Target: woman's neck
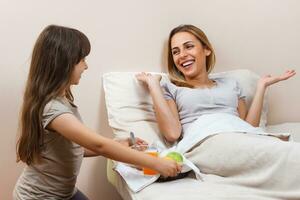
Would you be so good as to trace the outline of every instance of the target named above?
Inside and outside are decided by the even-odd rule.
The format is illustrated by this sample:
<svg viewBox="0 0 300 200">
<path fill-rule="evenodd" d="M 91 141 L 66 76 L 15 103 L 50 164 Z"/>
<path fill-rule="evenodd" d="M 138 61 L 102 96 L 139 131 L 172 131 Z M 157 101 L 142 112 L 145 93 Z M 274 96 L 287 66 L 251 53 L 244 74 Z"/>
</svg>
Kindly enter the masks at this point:
<svg viewBox="0 0 300 200">
<path fill-rule="evenodd" d="M 186 79 L 188 84 L 192 85 L 194 89 L 195 88 L 209 88 L 215 86 L 216 82 L 210 79 L 209 78 L 207 73 L 204 73 L 196 77 L 189 79 L 188 78 Z"/>
</svg>

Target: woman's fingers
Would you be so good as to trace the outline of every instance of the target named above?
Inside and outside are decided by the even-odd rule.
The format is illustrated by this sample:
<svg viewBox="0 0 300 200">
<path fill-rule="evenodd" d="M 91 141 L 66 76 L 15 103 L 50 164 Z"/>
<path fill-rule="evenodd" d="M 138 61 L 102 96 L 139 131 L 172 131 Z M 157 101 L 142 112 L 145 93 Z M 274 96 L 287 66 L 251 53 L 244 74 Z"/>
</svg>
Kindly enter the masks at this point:
<svg viewBox="0 0 300 200">
<path fill-rule="evenodd" d="M 286 80 L 290 78 L 296 74 L 296 71 L 294 70 L 287 70 L 286 72 L 281 75 L 277 76 L 269 75 L 271 74 L 266 75 L 261 78 L 261 83 L 265 85 L 266 86 L 268 86 L 281 81 Z"/>
<path fill-rule="evenodd" d="M 137 79 L 137 80 L 142 81 L 142 82 L 147 83 L 149 75 L 147 73 L 143 72 L 142 72 L 140 73 L 139 73 L 135 75 Z"/>
<path fill-rule="evenodd" d="M 296 73 L 296 71 L 294 70 L 287 70 L 280 78 L 283 80 L 285 80 L 295 75 Z"/>
</svg>

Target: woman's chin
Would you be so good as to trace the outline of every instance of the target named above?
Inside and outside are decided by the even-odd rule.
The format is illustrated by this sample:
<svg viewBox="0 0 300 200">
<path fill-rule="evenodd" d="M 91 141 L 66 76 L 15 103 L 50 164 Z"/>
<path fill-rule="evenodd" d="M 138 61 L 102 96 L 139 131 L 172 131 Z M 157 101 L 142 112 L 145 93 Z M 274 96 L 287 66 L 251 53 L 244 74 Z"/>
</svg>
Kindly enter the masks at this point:
<svg viewBox="0 0 300 200">
<path fill-rule="evenodd" d="M 190 71 L 186 71 L 183 73 L 186 79 L 187 77 L 188 79 L 194 77 L 198 75 L 195 71 L 191 70 Z"/>
</svg>

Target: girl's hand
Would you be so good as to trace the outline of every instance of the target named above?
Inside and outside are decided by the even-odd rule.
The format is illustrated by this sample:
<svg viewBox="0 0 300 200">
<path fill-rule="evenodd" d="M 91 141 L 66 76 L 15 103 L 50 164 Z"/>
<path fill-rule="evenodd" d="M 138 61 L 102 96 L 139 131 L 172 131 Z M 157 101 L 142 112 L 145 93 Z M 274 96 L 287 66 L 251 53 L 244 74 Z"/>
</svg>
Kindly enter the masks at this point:
<svg viewBox="0 0 300 200">
<path fill-rule="evenodd" d="M 158 74 L 154 74 L 142 72 L 137 74 L 136 75 L 137 80 L 141 81 L 142 82 L 148 86 L 149 87 L 153 84 L 157 84 L 158 82 L 158 85 L 160 81 L 162 77 L 162 76 Z"/>
<path fill-rule="evenodd" d="M 266 75 L 261 78 L 258 83 L 258 86 L 264 87 L 265 88 L 273 84 L 281 81 L 286 80 L 290 78 L 296 74 L 295 70 L 288 70 L 283 74 L 278 76 Z"/>
<path fill-rule="evenodd" d="M 176 162 L 176 161 L 158 157 L 158 161 L 156 166 L 157 166 L 155 170 L 159 172 L 162 176 L 167 177 L 172 177 L 176 176 L 181 172 L 182 166 Z"/>
<path fill-rule="evenodd" d="M 136 139 L 136 143 L 135 144 L 131 144 L 130 138 L 123 139 L 121 140 L 117 140 L 117 142 L 121 143 L 121 144 L 139 151 L 143 151 L 147 149 L 148 147 L 148 143 L 142 139 L 138 137 L 134 138 Z"/>
</svg>

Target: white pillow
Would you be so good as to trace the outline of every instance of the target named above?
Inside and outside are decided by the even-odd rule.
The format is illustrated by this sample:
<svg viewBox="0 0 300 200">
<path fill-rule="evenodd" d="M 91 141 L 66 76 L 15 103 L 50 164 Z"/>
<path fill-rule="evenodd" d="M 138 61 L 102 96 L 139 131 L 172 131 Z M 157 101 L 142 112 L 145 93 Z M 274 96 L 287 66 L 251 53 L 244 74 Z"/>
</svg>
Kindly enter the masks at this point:
<svg viewBox="0 0 300 200">
<path fill-rule="evenodd" d="M 147 88 L 140 82 L 136 80 L 135 75 L 138 72 L 111 72 L 103 75 L 103 83 L 108 116 L 108 120 L 109 124 L 112 128 L 116 138 L 128 137 L 130 131 L 134 132 L 139 137 L 151 143 L 159 139 L 163 141 L 160 133 L 157 124 L 154 112 L 152 100 Z M 239 83 L 243 91 L 243 93 L 246 97 L 246 102 L 248 106 L 252 99 L 256 88 L 256 83 L 259 77 L 258 75 L 248 70 L 233 70 L 233 71 L 211 74 L 211 76 L 224 76 L 236 79 Z M 261 125 L 263 128 L 266 124 L 267 108 L 265 99 L 261 120 Z M 166 74 L 160 73 L 164 78 L 168 78 Z"/>
</svg>

